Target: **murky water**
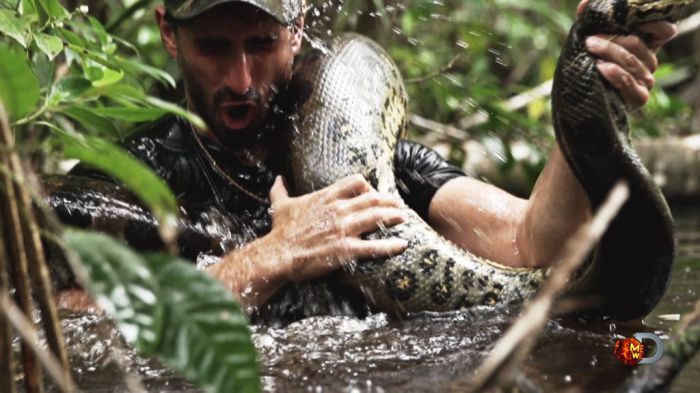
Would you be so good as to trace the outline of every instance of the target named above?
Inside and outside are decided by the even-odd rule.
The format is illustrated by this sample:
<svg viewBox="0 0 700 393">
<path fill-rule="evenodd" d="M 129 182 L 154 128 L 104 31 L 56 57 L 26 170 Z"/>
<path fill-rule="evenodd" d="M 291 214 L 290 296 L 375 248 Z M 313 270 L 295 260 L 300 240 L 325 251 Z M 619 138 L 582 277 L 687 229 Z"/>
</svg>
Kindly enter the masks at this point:
<svg viewBox="0 0 700 393">
<path fill-rule="evenodd" d="M 294 392 L 445 392 L 462 377 L 470 375 L 513 317 L 513 310 L 479 307 L 454 313 L 422 315 L 403 320 L 391 320 L 381 313 L 362 320 L 345 317 L 323 317 L 304 320 L 282 328 L 255 327 L 254 339 L 261 356 L 263 385 L 266 391 Z M 583 391 L 612 391 L 635 369 L 621 364 L 613 357 L 610 325 L 606 323 L 584 324 L 574 321 L 549 321 L 536 347 L 522 367 L 524 377 L 546 391 L 572 388 Z M 199 391 L 176 374 L 154 361 L 138 358 L 103 317 L 92 315 L 72 315 L 63 320 L 71 359 L 79 385 L 88 392 L 116 392 L 142 386 L 148 391 L 194 392 Z M 700 206 L 675 209 L 678 230 L 679 252 L 671 287 L 662 302 L 644 322 L 646 326 L 615 326 L 615 333 L 626 334 L 641 330 L 665 334 L 671 330 L 677 316 L 691 309 L 700 289 Z M 696 391 L 694 384 L 700 377 L 700 359 L 695 359 L 673 384 L 674 391 L 685 392 Z"/>
</svg>

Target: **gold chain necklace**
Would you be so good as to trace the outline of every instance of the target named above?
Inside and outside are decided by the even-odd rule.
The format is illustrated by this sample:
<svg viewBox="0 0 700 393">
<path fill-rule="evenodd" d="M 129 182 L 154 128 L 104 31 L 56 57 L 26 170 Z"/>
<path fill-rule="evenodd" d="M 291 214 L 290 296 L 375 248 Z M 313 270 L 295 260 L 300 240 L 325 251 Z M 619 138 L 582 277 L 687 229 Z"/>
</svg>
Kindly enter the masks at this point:
<svg viewBox="0 0 700 393">
<path fill-rule="evenodd" d="M 229 184 L 233 186 L 246 195 L 251 198 L 262 204 L 268 204 L 268 199 L 260 196 L 247 189 L 242 185 L 235 180 L 230 176 L 220 167 L 218 165 L 214 159 L 210 154 L 200 139 L 199 135 L 197 130 L 192 130 L 196 141 L 199 148 L 202 151 L 209 162 L 218 174 L 224 178 Z"/>
</svg>

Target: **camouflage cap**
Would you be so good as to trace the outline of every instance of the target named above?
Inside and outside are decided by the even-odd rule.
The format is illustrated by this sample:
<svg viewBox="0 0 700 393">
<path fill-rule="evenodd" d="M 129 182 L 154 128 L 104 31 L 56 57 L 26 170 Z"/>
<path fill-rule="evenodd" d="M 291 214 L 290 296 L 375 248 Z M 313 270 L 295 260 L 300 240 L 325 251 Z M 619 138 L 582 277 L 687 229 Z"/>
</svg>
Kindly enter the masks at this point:
<svg viewBox="0 0 700 393">
<path fill-rule="evenodd" d="M 257 7 L 266 12 L 283 24 L 288 24 L 302 13 L 303 0 L 164 0 L 165 6 L 168 11 L 175 19 L 182 20 L 192 18 L 216 6 L 224 3 L 235 2 L 246 3 Z"/>
</svg>

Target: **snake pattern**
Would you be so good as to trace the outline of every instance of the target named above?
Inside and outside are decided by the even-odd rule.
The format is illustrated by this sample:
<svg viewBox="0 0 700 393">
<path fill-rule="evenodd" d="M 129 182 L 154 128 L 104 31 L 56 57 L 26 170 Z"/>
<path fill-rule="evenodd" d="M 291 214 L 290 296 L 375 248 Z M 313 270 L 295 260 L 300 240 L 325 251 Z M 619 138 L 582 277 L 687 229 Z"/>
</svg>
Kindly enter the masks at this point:
<svg viewBox="0 0 700 393">
<path fill-rule="evenodd" d="M 568 296 L 595 296 L 599 301 L 590 312 L 594 315 L 627 319 L 643 316 L 659 301 L 667 286 L 675 253 L 671 215 L 665 200 L 629 144 L 625 107 L 615 91 L 603 81 L 595 68 L 595 60 L 585 49 L 583 41 L 588 35 L 601 33 L 632 34 L 637 23 L 662 20 L 676 21 L 692 0 L 591 0 L 571 30 L 556 71 L 552 97 L 554 123 L 558 144 L 595 208 L 599 205 L 615 181 L 625 178 L 631 189 L 630 199 L 598 245 L 588 262 L 569 285 Z M 312 192 L 348 175 L 360 173 L 379 191 L 399 196 L 393 174 L 393 153 L 396 142 L 405 132 L 407 124 L 407 96 L 397 67 L 381 47 L 369 39 L 355 34 L 337 36 L 327 51 L 315 51 L 304 59 L 290 84 L 297 92 L 296 121 L 289 142 L 293 185 L 298 193 Z M 408 240 L 409 248 L 399 255 L 361 262 L 342 274 L 344 281 L 362 291 L 375 309 L 394 314 L 410 312 L 451 310 L 475 305 L 519 304 L 533 295 L 547 275 L 547 270 L 507 267 L 476 256 L 452 244 L 437 234 L 413 211 L 406 209 L 407 222 L 369 234 L 367 238 L 399 237 Z M 131 220 L 129 225 L 117 225 L 109 232 L 132 231 L 121 236 L 157 240 L 156 224 L 148 213 L 139 208 L 129 213 L 129 206 L 138 206 L 122 192 L 109 198 L 110 190 L 83 193 L 98 202 L 116 198 L 115 209 L 104 209 L 80 202 L 80 198 L 48 197 L 64 222 L 90 226 L 90 221 Z M 195 253 L 200 249 L 211 249 L 213 243 L 225 241 L 219 234 L 202 233 L 206 225 L 182 222 L 179 240 Z M 50 188 L 75 196 L 70 190 L 85 188 L 55 181 Z"/>
</svg>

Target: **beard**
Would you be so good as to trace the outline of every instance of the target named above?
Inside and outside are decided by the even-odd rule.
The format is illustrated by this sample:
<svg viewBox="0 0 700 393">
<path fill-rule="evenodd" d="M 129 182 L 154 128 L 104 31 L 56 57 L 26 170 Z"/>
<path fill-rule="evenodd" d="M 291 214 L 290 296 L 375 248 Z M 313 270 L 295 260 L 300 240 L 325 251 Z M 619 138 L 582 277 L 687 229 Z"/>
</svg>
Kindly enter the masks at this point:
<svg viewBox="0 0 700 393">
<path fill-rule="evenodd" d="M 245 94 L 238 94 L 226 86 L 222 87 L 211 93 L 207 94 L 198 76 L 188 70 L 185 65 L 181 64 L 185 86 L 190 102 L 197 114 L 202 118 L 219 141 L 228 149 L 234 151 L 244 149 L 249 149 L 261 143 L 273 130 L 270 107 L 278 90 L 276 86 L 284 86 L 288 81 L 287 73 L 283 73 L 267 91 L 267 95 L 251 86 Z M 228 126 L 222 117 L 224 103 L 245 103 L 253 105 L 232 107 L 229 114 L 224 112 L 223 116 L 230 116 L 236 118 L 251 116 L 250 123 L 243 128 L 232 128 Z"/>
</svg>

